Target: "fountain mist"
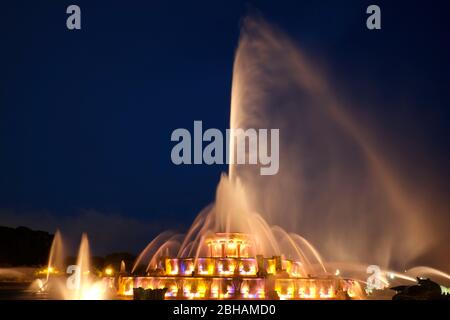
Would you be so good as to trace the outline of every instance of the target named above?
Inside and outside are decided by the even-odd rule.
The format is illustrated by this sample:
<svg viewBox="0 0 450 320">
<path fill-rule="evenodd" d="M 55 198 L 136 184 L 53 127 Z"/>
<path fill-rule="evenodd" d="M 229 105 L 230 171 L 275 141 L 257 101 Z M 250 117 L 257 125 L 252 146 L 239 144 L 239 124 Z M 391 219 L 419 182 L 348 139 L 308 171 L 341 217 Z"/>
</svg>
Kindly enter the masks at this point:
<svg viewBox="0 0 450 320">
<path fill-rule="evenodd" d="M 341 104 L 333 91 L 333 83 L 328 82 L 300 49 L 283 33 L 259 17 L 249 17 L 244 20 L 234 64 L 230 124 L 232 128 L 280 128 L 280 170 L 277 175 L 269 177 L 259 175 L 255 166 L 231 165 L 229 169 L 230 178 L 239 177 L 247 192 L 247 203 L 254 210 L 261 213 L 269 223 L 278 224 L 306 235 L 328 259 L 340 261 L 357 261 L 378 264 L 387 268 L 392 261 L 399 265 L 405 265 L 426 250 L 434 239 L 423 208 L 411 197 L 406 194 L 399 179 L 382 156 L 384 152 L 376 146 L 362 125 L 351 118 L 346 105 Z"/>
</svg>

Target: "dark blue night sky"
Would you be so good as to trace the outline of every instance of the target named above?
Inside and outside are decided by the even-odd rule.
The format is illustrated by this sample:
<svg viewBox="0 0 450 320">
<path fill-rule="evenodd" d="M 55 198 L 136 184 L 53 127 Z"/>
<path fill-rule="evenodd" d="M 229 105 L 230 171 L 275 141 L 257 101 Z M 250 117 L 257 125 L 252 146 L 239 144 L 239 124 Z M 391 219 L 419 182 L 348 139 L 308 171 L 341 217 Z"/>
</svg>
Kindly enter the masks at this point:
<svg viewBox="0 0 450 320">
<path fill-rule="evenodd" d="M 178 127 L 191 128 L 194 120 L 202 120 L 205 127 L 228 128 L 233 57 L 238 42 L 240 21 L 250 11 L 257 10 L 269 21 L 284 30 L 308 52 L 326 65 L 341 87 L 360 101 L 368 100 L 375 107 L 370 113 L 380 126 L 380 132 L 407 149 L 414 144 L 425 159 L 416 159 L 432 172 L 438 172 L 437 189 L 447 193 L 449 172 L 450 68 L 450 5 L 448 1 L 122 1 L 6 1 L 1 4 L 0 97 L 0 225 L 24 225 L 53 232 L 57 225 L 68 230 L 72 219 L 96 238 L 99 252 L 124 249 L 137 251 L 158 232 L 170 226 L 182 229 L 187 227 L 201 209 L 213 200 L 216 185 L 225 166 L 174 166 L 170 160 L 171 132 Z M 365 9 L 374 2 L 382 7 L 382 31 L 370 32 L 365 27 Z M 66 30 L 66 7 L 74 2 L 82 9 L 82 31 Z M 120 227 L 133 229 L 116 235 L 124 241 L 122 247 L 112 240 L 107 242 L 102 232 L 114 232 Z M 117 228 L 103 225 L 106 216 L 116 220 Z M 91 215 L 95 225 L 87 226 Z M 75 236 L 75 231 L 67 231 L 68 236 Z"/>
</svg>

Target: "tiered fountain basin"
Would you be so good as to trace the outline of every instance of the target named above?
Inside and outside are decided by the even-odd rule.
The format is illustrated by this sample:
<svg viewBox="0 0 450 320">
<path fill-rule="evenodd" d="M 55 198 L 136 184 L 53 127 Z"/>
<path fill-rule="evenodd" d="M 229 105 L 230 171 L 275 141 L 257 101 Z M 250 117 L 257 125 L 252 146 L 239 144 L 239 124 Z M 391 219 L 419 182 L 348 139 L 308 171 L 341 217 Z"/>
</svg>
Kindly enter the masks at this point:
<svg viewBox="0 0 450 320">
<path fill-rule="evenodd" d="M 251 244 L 249 237 L 243 234 L 233 233 L 229 234 L 217 233 L 214 237 L 204 240 L 208 246 L 210 256 L 206 257 L 179 258 L 161 257 L 157 263 L 155 268 L 148 270 L 145 276 L 123 276 L 119 277 L 118 294 L 125 296 L 133 296 L 133 288 L 156 289 L 167 289 L 165 299 L 321 299 L 346 299 L 355 297 L 358 285 L 355 281 L 330 275 L 313 276 L 304 274 L 304 268 L 300 262 L 287 259 L 281 256 L 265 257 L 261 255 L 249 256 Z"/>
</svg>

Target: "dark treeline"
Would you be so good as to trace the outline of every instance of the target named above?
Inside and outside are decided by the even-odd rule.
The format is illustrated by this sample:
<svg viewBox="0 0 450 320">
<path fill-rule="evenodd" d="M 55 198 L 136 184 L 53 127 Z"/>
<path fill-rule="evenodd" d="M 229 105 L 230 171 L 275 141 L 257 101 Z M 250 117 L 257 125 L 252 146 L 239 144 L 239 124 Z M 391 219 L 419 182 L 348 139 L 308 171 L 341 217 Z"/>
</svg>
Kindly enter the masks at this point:
<svg viewBox="0 0 450 320">
<path fill-rule="evenodd" d="M 35 231 L 25 227 L 12 228 L 8 227 L 0 226 L 0 267 L 13 267 L 26 266 L 35 267 L 47 265 L 52 242 L 54 235 L 44 231 Z M 124 261 L 127 267 L 130 268 L 134 262 L 135 256 L 129 253 L 123 252 L 112 253 L 103 257 L 98 256 L 92 257 L 92 266 L 99 271 L 107 267 L 111 267 L 115 270 L 120 270 L 120 262 Z M 68 256 L 64 261 L 66 265 L 76 264 L 76 257 Z"/>
<path fill-rule="evenodd" d="M 10 228 L 8 227 L 0 226 L 0 266 L 8 267 L 21 266 L 36 266 L 46 264 L 54 235 L 43 231 L 34 231 L 25 227 Z"/>
</svg>

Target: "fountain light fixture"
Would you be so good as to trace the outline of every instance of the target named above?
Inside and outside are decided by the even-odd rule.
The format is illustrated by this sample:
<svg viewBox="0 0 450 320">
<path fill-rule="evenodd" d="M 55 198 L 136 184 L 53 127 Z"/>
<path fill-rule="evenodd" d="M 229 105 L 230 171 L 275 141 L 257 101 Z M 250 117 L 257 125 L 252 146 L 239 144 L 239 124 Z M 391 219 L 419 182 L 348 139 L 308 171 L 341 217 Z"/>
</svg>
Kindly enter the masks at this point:
<svg viewBox="0 0 450 320">
<path fill-rule="evenodd" d="M 104 271 L 104 274 L 108 276 L 112 276 L 114 272 L 112 268 L 111 267 L 107 267 Z"/>
</svg>

